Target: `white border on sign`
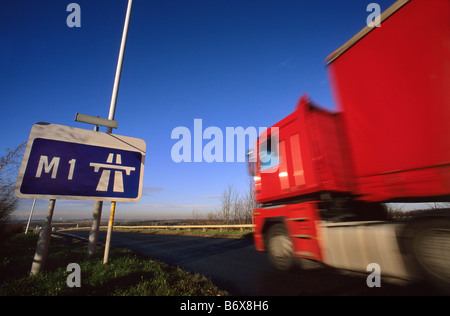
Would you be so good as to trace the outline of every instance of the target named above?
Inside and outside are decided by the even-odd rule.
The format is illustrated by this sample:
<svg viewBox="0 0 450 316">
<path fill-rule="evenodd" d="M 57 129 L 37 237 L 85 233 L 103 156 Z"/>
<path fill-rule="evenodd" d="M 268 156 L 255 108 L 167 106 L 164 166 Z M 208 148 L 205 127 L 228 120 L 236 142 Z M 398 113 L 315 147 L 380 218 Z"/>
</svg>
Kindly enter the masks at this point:
<svg viewBox="0 0 450 316">
<path fill-rule="evenodd" d="M 36 123 L 32 127 L 16 183 L 14 192 L 16 196 L 20 198 L 41 199 L 57 199 L 80 200 L 106 201 L 127 202 L 135 202 L 141 199 L 142 193 L 144 168 L 145 162 L 146 144 L 144 140 L 131 137 L 94 131 L 61 125 L 46 123 Z M 74 143 L 115 149 L 133 151 L 141 153 L 142 155 L 138 194 L 137 198 L 103 197 L 55 195 L 29 194 L 21 194 L 20 190 L 33 143 L 36 138 L 40 138 Z"/>
</svg>

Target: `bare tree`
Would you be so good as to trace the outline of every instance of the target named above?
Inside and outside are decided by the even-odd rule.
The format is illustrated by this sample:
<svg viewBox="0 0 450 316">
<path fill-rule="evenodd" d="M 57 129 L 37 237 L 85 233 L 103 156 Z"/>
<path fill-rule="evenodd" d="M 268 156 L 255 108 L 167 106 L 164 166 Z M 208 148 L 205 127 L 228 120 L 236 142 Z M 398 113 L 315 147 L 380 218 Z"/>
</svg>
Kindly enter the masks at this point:
<svg viewBox="0 0 450 316">
<path fill-rule="evenodd" d="M 192 212 L 192 224 L 195 225 L 200 224 L 201 222 L 201 215 L 199 210 L 197 209 L 193 209 Z"/>
<path fill-rule="evenodd" d="M 0 158 L 0 228 L 3 229 L 3 226 L 6 225 L 12 212 L 16 209 L 18 202 L 18 198 L 14 194 L 14 185 L 20 165 L 21 160 L 26 143 L 23 143 L 15 148 L 14 150 L 7 149 L 5 155 Z"/>
<path fill-rule="evenodd" d="M 407 213 L 403 208 L 401 204 L 395 203 L 385 203 L 384 206 L 386 209 L 388 216 L 388 218 L 396 220 L 399 219 L 404 218 L 406 213 Z"/>
<path fill-rule="evenodd" d="M 450 202 L 431 202 L 433 203 L 428 203 L 428 207 L 431 209 L 437 209 L 450 208 Z"/>
<path fill-rule="evenodd" d="M 235 224 L 252 224 L 252 214 L 255 207 L 256 209 L 256 204 L 254 200 L 253 184 L 250 180 L 249 184 L 248 189 L 244 194 L 241 194 L 237 191 L 236 191 L 232 185 L 228 185 L 227 189 L 223 193 L 221 208 L 216 211 L 217 216 L 221 221 L 222 223 L 226 225 L 234 223 Z"/>
<path fill-rule="evenodd" d="M 223 223 L 223 224 L 227 225 L 230 224 L 230 219 L 233 206 L 233 201 L 234 189 L 232 185 L 228 185 L 228 186 L 223 195 L 221 208 L 219 211 L 219 216 Z"/>
<path fill-rule="evenodd" d="M 216 210 L 214 211 L 209 211 L 206 216 L 207 216 L 207 223 L 210 224 L 215 224 L 218 220 L 218 213 L 220 213 Z"/>
<path fill-rule="evenodd" d="M 233 222 L 236 224 L 243 224 L 244 222 L 244 202 L 238 194 L 235 194 L 233 198 L 232 211 L 233 209 Z"/>
<path fill-rule="evenodd" d="M 250 178 L 248 184 L 248 189 L 243 198 L 243 212 L 244 222 L 247 224 L 251 224 L 253 220 L 253 211 L 257 206 L 254 197 L 253 181 Z"/>
<path fill-rule="evenodd" d="M 15 148 L 14 150 L 6 149 L 6 154 L 0 158 L 0 178 L 1 184 L 12 184 L 15 180 L 21 161 L 23 154 L 24 149 L 26 145 L 26 141 Z"/>
</svg>

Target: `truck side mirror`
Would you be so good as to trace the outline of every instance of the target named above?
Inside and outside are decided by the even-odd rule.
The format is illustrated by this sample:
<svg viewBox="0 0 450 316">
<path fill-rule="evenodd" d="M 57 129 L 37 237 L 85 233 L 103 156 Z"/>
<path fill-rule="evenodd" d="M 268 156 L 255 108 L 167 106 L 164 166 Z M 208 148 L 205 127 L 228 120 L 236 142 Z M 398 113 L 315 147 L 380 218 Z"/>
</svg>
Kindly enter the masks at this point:
<svg viewBox="0 0 450 316">
<path fill-rule="evenodd" d="M 254 152 L 255 151 L 251 150 L 247 153 L 247 162 L 249 174 L 253 177 L 255 176 L 256 172 L 256 160 L 254 156 Z"/>
</svg>

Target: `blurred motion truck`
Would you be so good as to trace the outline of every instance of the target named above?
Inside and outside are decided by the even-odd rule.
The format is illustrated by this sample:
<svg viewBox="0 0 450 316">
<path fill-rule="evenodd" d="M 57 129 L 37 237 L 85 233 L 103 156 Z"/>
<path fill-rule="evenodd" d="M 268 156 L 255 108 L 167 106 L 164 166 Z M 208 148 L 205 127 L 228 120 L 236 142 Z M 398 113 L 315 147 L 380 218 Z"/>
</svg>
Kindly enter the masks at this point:
<svg viewBox="0 0 450 316">
<path fill-rule="evenodd" d="M 430 280 L 446 287 L 450 284 L 450 211 L 445 209 L 438 212 L 428 211 L 408 221 L 389 221 L 384 202 L 448 202 L 450 197 L 450 0 L 399 0 L 381 14 L 381 27 L 366 27 L 328 57 L 326 62 L 337 111 L 331 111 L 314 104 L 307 95 L 301 97 L 294 112 L 260 135 L 254 149 L 249 152 L 249 169 L 254 178 L 255 201 L 260 205 L 254 211 L 254 238 L 257 250 L 267 251 L 274 264 L 281 270 L 291 269 L 297 261 L 314 260 L 336 268 L 365 272 L 370 263 L 379 264 L 382 275 L 408 280 Z"/>
</svg>

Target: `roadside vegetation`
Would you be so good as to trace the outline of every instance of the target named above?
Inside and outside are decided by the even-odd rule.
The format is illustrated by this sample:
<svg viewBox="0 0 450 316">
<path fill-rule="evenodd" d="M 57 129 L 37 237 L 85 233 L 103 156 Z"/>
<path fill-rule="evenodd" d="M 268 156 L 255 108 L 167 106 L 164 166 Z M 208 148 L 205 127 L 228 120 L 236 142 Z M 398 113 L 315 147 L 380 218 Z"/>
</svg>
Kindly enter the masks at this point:
<svg viewBox="0 0 450 316">
<path fill-rule="evenodd" d="M 109 264 L 103 266 L 103 250 L 99 248 L 95 257 L 90 259 L 86 259 L 86 245 L 71 246 L 65 244 L 61 241 L 52 239 L 45 271 L 36 276 L 29 275 L 31 265 L 37 241 L 37 235 L 31 234 L 17 234 L 0 242 L 0 296 L 221 296 L 228 295 L 227 291 L 220 290 L 210 280 L 199 274 L 193 274 L 157 261 L 140 256 L 128 250 L 111 249 Z M 67 286 L 67 279 L 72 271 L 65 271 L 70 262 L 80 264 L 81 272 L 81 287 L 71 287 Z"/>
<path fill-rule="evenodd" d="M 26 143 L 23 143 L 14 149 L 6 149 L 5 153 L 0 156 L 0 239 L 9 234 L 13 228 L 9 222 L 10 217 L 17 207 L 19 200 L 13 193 L 15 183 L 21 160 Z"/>
</svg>

